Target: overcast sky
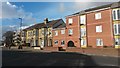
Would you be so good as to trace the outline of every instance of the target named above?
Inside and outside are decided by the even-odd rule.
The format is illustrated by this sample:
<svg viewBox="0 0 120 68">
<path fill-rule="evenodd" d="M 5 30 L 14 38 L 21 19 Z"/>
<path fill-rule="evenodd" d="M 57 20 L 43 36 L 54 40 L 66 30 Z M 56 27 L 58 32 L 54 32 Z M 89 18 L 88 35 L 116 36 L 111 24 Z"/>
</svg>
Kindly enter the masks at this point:
<svg viewBox="0 0 120 68">
<path fill-rule="evenodd" d="M 50 20 L 62 18 L 65 22 L 65 16 L 78 12 L 82 10 L 98 6 L 108 4 L 113 2 L 11 2 L 5 1 L 7 2 L 2 2 L 2 8 L 0 8 L 1 9 L 3 10 L 1 11 L 0 12 L 0 21 L 2 21 L 2 24 L 0 24 L 0 29 L 2 25 L 2 31 L 4 32 L 0 32 L 0 33 L 4 33 L 5 31 L 12 30 L 16 30 L 14 29 L 19 28 L 20 24 L 20 20 L 17 18 L 22 17 L 23 19 L 23 27 L 27 27 L 36 23 L 40 23 L 44 21 L 44 18 L 48 18 Z"/>
</svg>

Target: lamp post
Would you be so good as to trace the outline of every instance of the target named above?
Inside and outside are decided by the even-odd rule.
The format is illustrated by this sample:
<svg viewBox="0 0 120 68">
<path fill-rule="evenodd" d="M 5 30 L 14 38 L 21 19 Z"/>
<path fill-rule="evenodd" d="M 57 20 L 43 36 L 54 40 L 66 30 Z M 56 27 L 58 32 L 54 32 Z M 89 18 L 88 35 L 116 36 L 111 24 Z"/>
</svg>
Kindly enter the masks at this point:
<svg viewBox="0 0 120 68">
<path fill-rule="evenodd" d="M 22 43 L 21 45 L 22 41 L 21 43 L 22 39 L 21 36 L 22 38 L 21 33 L 22 35 L 21 31 L 22 32 L 21 26 L 22 28 L 22 18 L 17 18 L 20 19 L 20 43 L 18 49 L 22 49 Z"/>
</svg>

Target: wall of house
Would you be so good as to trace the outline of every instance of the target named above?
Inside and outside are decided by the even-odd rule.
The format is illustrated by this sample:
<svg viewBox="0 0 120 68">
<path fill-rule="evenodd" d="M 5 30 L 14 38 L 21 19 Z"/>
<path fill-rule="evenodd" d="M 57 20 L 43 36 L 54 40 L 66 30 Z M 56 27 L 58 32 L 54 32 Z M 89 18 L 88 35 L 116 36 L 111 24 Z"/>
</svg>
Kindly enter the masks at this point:
<svg viewBox="0 0 120 68">
<path fill-rule="evenodd" d="M 61 34 L 61 30 L 65 30 L 65 28 L 57 28 L 59 29 L 54 29 L 52 30 L 53 36 L 53 47 L 61 47 L 66 48 L 66 44 L 66 43 L 65 40 L 66 41 L 66 37 L 65 34 Z M 58 31 L 58 35 L 56 37 L 55 35 L 55 31 Z M 64 39 L 64 42 L 65 44 L 63 45 L 61 45 L 61 43 Z M 55 44 L 56 39 L 58 42 L 58 44 Z"/>
<path fill-rule="evenodd" d="M 105 10 L 96 12 L 92 12 L 87 14 L 87 32 L 88 42 L 88 46 L 97 47 L 96 43 L 96 39 L 100 38 L 101 39 L 103 40 L 103 46 L 113 46 L 114 45 L 113 40 L 113 33 L 112 20 L 111 13 L 112 13 L 111 9 L 107 9 L 109 10 Z M 97 13 L 100 12 L 101 14 L 101 19 L 96 20 L 95 18 L 95 14 Z M 98 25 L 102 25 L 102 32 L 96 32 L 96 26 L 100 26 Z"/>
<path fill-rule="evenodd" d="M 77 16 L 74 16 L 66 17 L 66 45 L 68 48 L 68 42 L 71 41 L 75 44 L 73 45 L 79 48 L 80 46 L 80 38 L 79 40 L 80 36 L 80 26 L 79 21 L 80 23 L 79 18 L 79 16 L 75 15 Z M 68 19 L 71 18 L 73 19 L 73 23 L 71 24 L 72 25 L 68 24 Z M 69 29 L 73 29 L 73 34 L 71 35 L 69 35 L 68 31 Z"/>
</svg>

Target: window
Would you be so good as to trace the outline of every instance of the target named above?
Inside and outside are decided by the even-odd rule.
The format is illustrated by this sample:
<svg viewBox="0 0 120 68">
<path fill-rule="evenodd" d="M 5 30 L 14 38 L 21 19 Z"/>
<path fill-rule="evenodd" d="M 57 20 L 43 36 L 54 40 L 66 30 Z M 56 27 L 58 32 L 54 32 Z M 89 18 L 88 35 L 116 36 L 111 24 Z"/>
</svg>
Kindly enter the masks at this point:
<svg viewBox="0 0 120 68">
<path fill-rule="evenodd" d="M 41 39 L 41 44 L 43 47 L 44 43 L 44 40 Z"/>
<path fill-rule="evenodd" d="M 81 28 L 81 36 L 86 36 L 86 28 Z"/>
<path fill-rule="evenodd" d="M 113 12 L 113 20 L 120 20 L 120 9 L 114 9 Z"/>
<path fill-rule="evenodd" d="M 101 39 L 96 39 L 96 45 L 99 46 L 103 46 L 103 40 Z"/>
<path fill-rule="evenodd" d="M 82 16 L 80 16 L 80 24 L 86 24 L 86 16 L 84 15 Z"/>
<path fill-rule="evenodd" d="M 68 24 L 72 24 L 73 23 L 73 19 L 71 18 L 68 19 Z"/>
<path fill-rule="evenodd" d="M 56 40 L 54 42 L 56 46 L 58 43 L 58 41 Z"/>
<path fill-rule="evenodd" d="M 113 11 L 113 20 L 116 20 L 116 11 Z"/>
<path fill-rule="evenodd" d="M 65 41 L 63 39 L 61 42 L 61 45 L 64 45 L 65 43 Z"/>
<path fill-rule="evenodd" d="M 69 29 L 68 32 L 69 35 L 72 35 L 73 33 L 73 29 Z"/>
<path fill-rule="evenodd" d="M 44 36 L 44 29 L 41 29 L 41 32 Z"/>
<path fill-rule="evenodd" d="M 65 30 L 61 30 L 61 34 L 65 34 Z"/>
<path fill-rule="evenodd" d="M 120 24 L 114 24 L 114 35 L 116 35 L 120 34 Z"/>
<path fill-rule="evenodd" d="M 38 28 L 37 30 L 36 28 L 36 36 L 38 36 L 39 32 Z"/>
<path fill-rule="evenodd" d="M 33 35 L 35 35 L 36 34 L 34 29 L 33 31 Z"/>
<path fill-rule="evenodd" d="M 120 19 L 120 10 L 118 10 L 118 15 L 117 13 L 118 16 L 119 21 Z"/>
<path fill-rule="evenodd" d="M 95 15 L 95 19 L 101 19 L 101 13 L 96 13 Z"/>
<path fill-rule="evenodd" d="M 55 36 L 58 36 L 58 31 L 55 31 Z"/>
<path fill-rule="evenodd" d="M 81 40 L 81 45 L 86 45 L 86 40 L 84 39 Z"/>
<path fill-rule="evenodd" d="M 120 38 L 116 38 L 115 41 L 115 45 L 120 45 Z"/>
<path fill-rule="evenodd" d="M 96 32 L 102 32 L 102 25 L 98 25 L 100 26 L 96 26 Z"/>
</svg>

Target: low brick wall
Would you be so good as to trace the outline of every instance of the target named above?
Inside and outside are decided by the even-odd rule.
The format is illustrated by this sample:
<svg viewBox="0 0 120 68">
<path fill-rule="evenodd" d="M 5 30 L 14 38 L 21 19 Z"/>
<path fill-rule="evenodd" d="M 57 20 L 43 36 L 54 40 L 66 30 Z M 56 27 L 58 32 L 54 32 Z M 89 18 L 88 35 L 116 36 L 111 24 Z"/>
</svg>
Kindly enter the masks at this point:
<svg viewBox="0 0 120 68">
<path fill-rule="evenodd" d="M 43 50 L 48 51 L 58 51 L 58 48 L 56 47 L 44 47 Z"/>
<path fill-rule="evenodd" d="M 100 55 L 113 56 L 120 56 L 120 49 L 110 48 L 88 48 L 84 49 L 78 48 L 68 48 L 67 47 L 66 52 L 76 52 L 90 54 Z"/>
</svg>

